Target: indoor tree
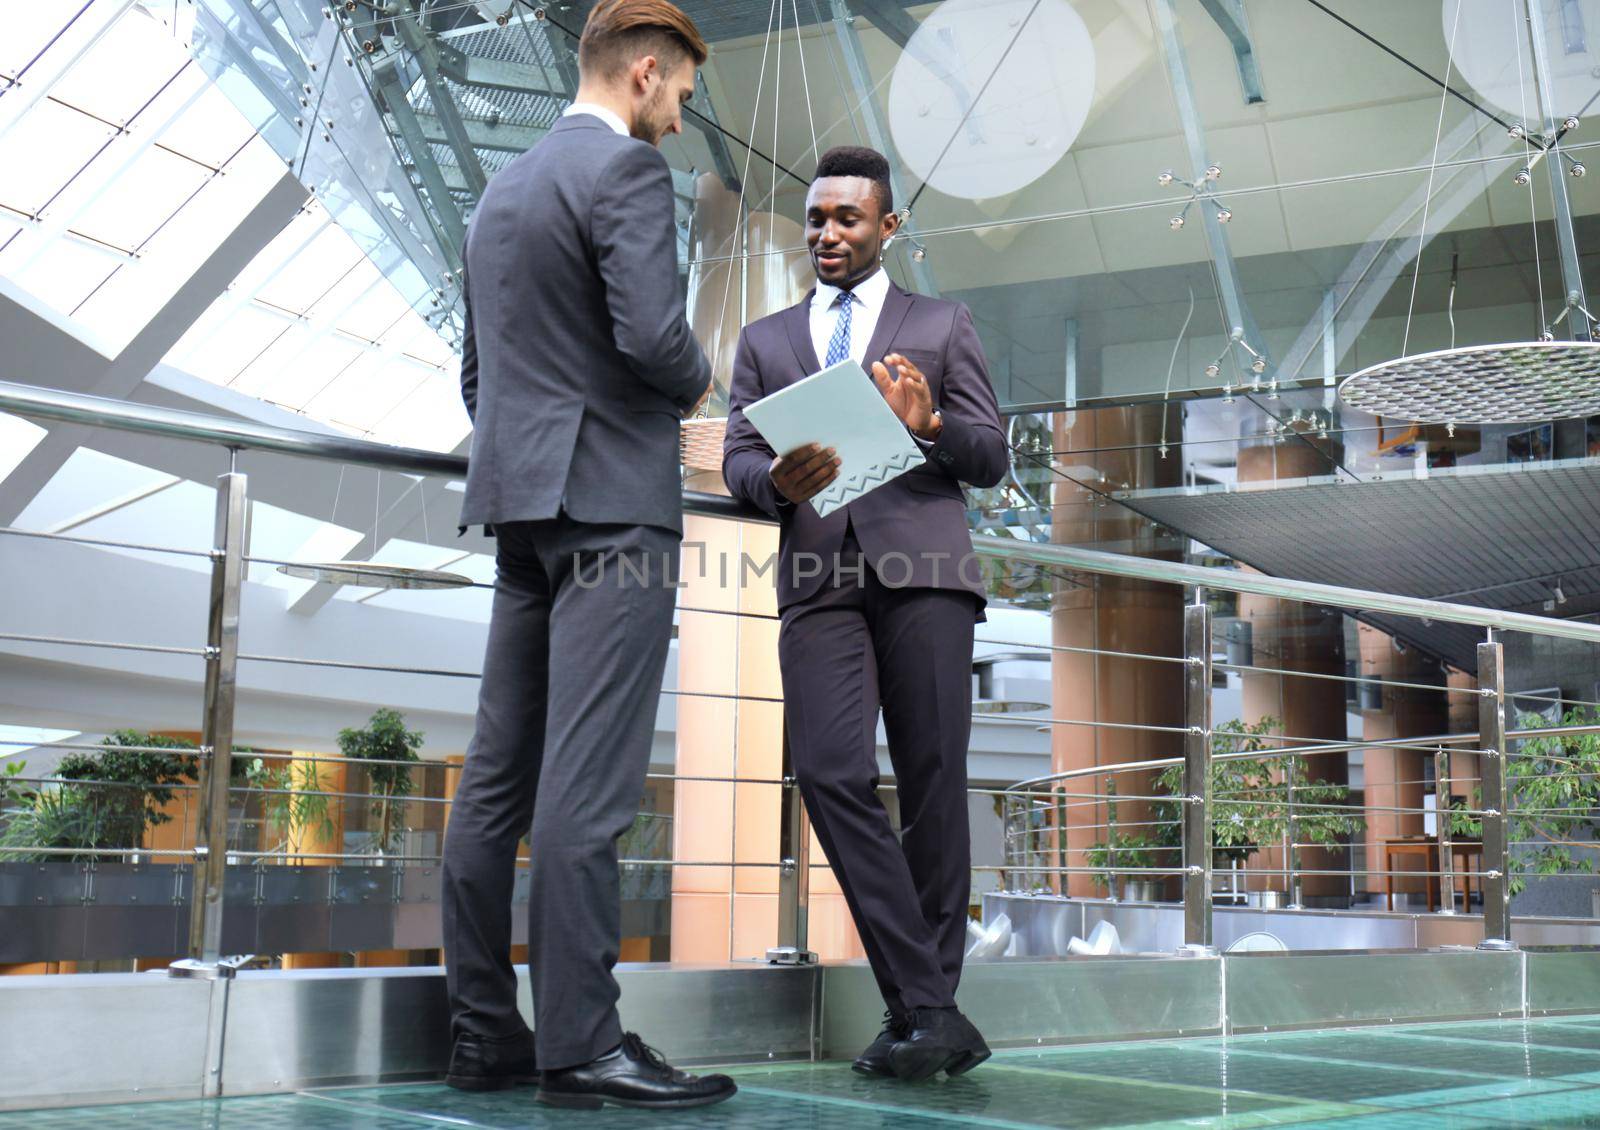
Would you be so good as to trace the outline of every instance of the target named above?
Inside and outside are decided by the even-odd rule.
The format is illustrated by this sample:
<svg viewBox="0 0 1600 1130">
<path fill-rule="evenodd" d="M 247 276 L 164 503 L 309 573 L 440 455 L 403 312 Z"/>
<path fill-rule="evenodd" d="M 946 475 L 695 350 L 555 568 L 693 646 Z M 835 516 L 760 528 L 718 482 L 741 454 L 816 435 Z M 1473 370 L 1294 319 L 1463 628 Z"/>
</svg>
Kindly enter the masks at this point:
<svg viewBox="0 0 1600 1130">
<path fill-rule="evenodd" d="M 412 764 L 420 762 L 419 752 L 424 734 L 419 731 L 408 730 L 400 713 L 390 708 L 381 708 L 373 713 L 366 727 L 342 729 L 338 736 L 339 749 L 344 756 L 356 761 L 365 761 L 372 794 L 371 813 L 378 826 L 372 841 L 379 854 L 389 852 L 406 828 L 396 824 L 396 802 L 402 802 L 413 793 Z"/>
</svg>

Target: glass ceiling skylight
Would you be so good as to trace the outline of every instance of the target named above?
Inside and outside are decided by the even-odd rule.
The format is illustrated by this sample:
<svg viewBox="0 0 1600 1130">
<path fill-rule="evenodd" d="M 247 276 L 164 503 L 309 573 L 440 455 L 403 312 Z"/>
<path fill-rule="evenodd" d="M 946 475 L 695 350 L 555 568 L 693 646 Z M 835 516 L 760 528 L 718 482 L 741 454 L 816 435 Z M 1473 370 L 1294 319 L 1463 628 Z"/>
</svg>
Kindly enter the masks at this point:
<svg viewBox="0 0 1600 1130">
<path fill-rule="evenodd" d="M 314 198 L 277 237 L 265 248 L 172 350 L 166 362 L 214 382 L 373 440 L 438 450 L 453 449 L 471 430 L 459 393 L 459 367 L 454 352 Z"/>
<path fill-rule="evenodd" d="M 134 5 L 97 0 L 85 5 L 34 3 L 7 5 L 5 35 L 0 38 L 0 274 L 78 325 L 89 341 L 114 354 L 147 324 L 285 172 L 284 164 L 190 58 L 184 28 L 172 22 L 175 6 L 152 1 Z"/>
</svg>

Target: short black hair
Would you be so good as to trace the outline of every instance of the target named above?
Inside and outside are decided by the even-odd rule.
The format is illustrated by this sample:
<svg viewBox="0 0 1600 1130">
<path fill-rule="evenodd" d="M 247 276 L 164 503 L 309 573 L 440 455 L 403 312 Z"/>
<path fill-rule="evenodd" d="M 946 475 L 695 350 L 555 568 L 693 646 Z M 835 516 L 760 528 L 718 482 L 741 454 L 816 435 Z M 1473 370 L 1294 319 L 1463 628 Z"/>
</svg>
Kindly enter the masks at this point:
<svg viewBox="0 0 1600 1130">
<path fill-rule="evenodd" d="M 874 182 L 882 215 L 893 211 L 893 195 L 890 178 L 890 166 L 886 157 L 874 149 L 858 146 L 839 146 L 829 150 L 820 157 L 813 181 L 826 177 L 861 177 Z"/>
</svg>

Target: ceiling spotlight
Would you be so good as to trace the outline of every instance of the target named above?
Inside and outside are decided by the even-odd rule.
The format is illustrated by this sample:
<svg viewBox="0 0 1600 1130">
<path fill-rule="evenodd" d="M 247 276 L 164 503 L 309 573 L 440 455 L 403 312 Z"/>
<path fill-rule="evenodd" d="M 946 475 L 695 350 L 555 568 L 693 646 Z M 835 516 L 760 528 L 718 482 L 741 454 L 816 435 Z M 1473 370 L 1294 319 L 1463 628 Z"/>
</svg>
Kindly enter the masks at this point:
<svg viewBox="0 0 1600 1130">
<path fill-rule="evenodd" d="M 1175 231 L 1179 230 L 1185 225 L 1185 220 L 1182 215 L 1172 216 L 1169 222 L 1170 229 Z"/>
<path fill-rule="evenodd" d="M 1567 132 L 1575 131 L 1579 127 L 1580 123 L 1579 118 L 1570 116 L 1563 121 L 1563 130 Z"/>
<path fill-rule="evenodd" d="M 1559 580 L 1554 584 L 1553 595 L 1554 599 L 1557 604 L 1562 604 L 1566 603 L 1567 598 L 1564 592 Z"/>
<path fill-rule="evenodd" d="M 1158 184 L 1163 187 L 1168 187 L 1173 183 L 1175 178 L 1172 171 L 1167 170 L 1160 173 L 1157 178 Z"/>
<path fill-rule="evenodd" d="M 1531 169 L 1524 167 L 1517 172 L 1514 178 L 1514 183 L 1518 186 L 1527 186 L 1531 181 Z"/>
<path fill-rule="evenodd" d="M 1216 378 L 1220 373 L 1220 367 L 1218 363 L 1213 362 L 1206 365 L 1204 372 L 1208 378 Z"/>
<path fill-rule="evenodd" d="M 1526 136 L 1526 131 L 1523 125 L 1519 124 L 1511 127 L 1508 131 L 1508 136 L 1514 140 L 1523 140 Z"/>
<path fill-rule="evenodd" d="M 1252 371 L 1258 374 L 1265 372 L 1267 366 L 1264 358 L 1258 357 L 1253 360 L 1251 367 Z"/>
<path fill-rule="evenodd" d="M 1570 170 L 1570 175 L 1575 178 L 1581 178 L 1586 175 L 1586 166 L 1580 162 L 1574 162 L 1571 166 Z"/>
<path fill-rule="evenodd" d="M 1212 181 L 1218 180 L 1223 173 L 1219 166 L 1214 164 L 1207 167 L 1205 171 L 1206 179 Z"/>
<path fill-rule="evenodd" d="M 1217 214 L 1217 220 L 1221 223 L 1225 224 L 1231 221 L 1233 215 L 1230 210 L 1223 208 L 1219 208 Z"/>
</svg>

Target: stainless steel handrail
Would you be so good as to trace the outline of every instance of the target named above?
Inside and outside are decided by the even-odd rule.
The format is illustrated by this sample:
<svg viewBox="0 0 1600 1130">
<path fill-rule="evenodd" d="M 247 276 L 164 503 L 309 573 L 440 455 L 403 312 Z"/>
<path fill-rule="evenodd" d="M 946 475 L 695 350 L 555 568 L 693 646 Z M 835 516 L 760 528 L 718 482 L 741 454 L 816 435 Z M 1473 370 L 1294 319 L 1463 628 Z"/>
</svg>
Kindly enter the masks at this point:
<svg viewBox="0 0 1600 1130">
<path fill-rule="evenodd" d="M 996 558 L 1062 567 L 1076 571 L 1264 596 L 1361 611 L 1380 612 L 1491 629 L 1548 635 L 1600 644 L 1600 626 L 1411 597 L 1064 546 L 1017 542 L 1013 539 L 974 534 L 973 545 L 980 554 Z M 237 450 L 258 450 L 407 472 L 463 476 L 468 464 L 465 456 L 400 447 L 331 434 L 284 428 L 8 382 L 0 382 L 0 410 L 29 418 L 98 426 L 218 445 Z M 728 497 L 686 490 L 684 512 L 697 515 L 771 524 L 775 519 Z"/>
<path fill-rule="evenodd" d="M 1491 638 L 1479 648 L 1480 668 L 1493 668 L 1487 677 L 1480 673 L 1480 729 L 1487 751 L 1483 773 L 1486 875 L 1494 879 L 1485 885 L 1485 943 L 1508 944 L 1509 930 L 1505 884 L 1504 773 L 1497 751 L 1505 750 L 1504 703 L 1503 653 L 1494 631 L 1514 631 L 1600 644 L 1600 626 L 1390 594 L 1064 546 L 976 535 L 972 545 L 984 557 L 1052 566 L 1074 572 L 1129 578 L 1193 588 L 1195 601 L 1186 610 L 1184 655 L 1162 659 L 1185 666 L 1185 726 L 1180 728 L 1096 722 L 1089 725 L 1161 730 L 1182 735 L 1185 813 L 1183 839 L 1186 946 L 1210 947 L 1212 841 L 1210 823 L 1212 617 L 1203 597 L 1206 590 L 1245 593 L 1356 611 L 1377 612 L 1489 629 Z M 330 433 L 277 427 L 0 381 L 0 410 L 35 419 L 123 430 L 224 447 L 333 461 L 407 473 L 463 477 L 468 467 L 466 456 L 390 446 Z M 218 481 L 217 548 L 213 553 L 211 625 L 207 639 L 206 748 L 215 747 L 223 770 L 231 753 L 234 678 L 238 660 L 237 613 L 244 555 L 241 536 L 248 503 L 243 475 L 231 472 Z M 222 860 L 215 852 L 206 857 L 205 899 L 196 898 L 191 924 L 191 952 L 209 962 L 217 955 L 221 916 L 207 908 L 220 903 Z M 727 497 L 684 491 L 686 513 L 717 518 L 770 523 L 773 519 Z M 208 800 L 202 806 L 199 839 L 209 844 L 218 837 L 205 818 L 226 806 L 226 774 L 209 769 Z M 1322 745 L 1216 756 L 1300 755 Z M 785 876 L 807 869 L 805 860 L 786 856 L 780 865 Z M 1583 732 L 1580 727 L 1552 727 L 1550 733 Z M 1437 740 L 1441 747 L 1463 739 L 1458 735 Z M 1181 763 L 1176 757 L 1149 766 Z M 1349 743 L 1351 749 L 1383 743 Z"/>
<path fill-rule="evenodd" d="M 286 428 L 12 382 L 0 382 L 0 411 L 28 418 L 106 428 L 216 445 L 235 450 L 254 450 L 403 472 L 465 477 L 468 464 L 467 456 L 372 442 L 342 435 Z M 702 492 L 684 492 L 685 511 L 699 515 L 771 523 L 776 520 L 731 498 Z"/>
<path fill-rule="evenodd" d="M 1443 746 L 1455 747 L 1477 742 L 1479 736 L 1476 732 L 1411 738 L 1319 743 L 1312 745 L 1260 750 L 1234 750 L 1212 754 L 1212 761 L 1256 759 L 1263 760 L 1356 751 L 1389 749 L 1427 751 Z M 1027 779 L 1009 786 L 1005 792 L 1021 794 L 1034 791 L 1040 786 L 1085 777 L 1117 772 L 1131 772 L 1163 769 L 1182 763 L 1182 756 L 1084 767 Z M 1505 737 L 1516 740 L 1546 737 L 1573 736 L 1600 733 L 1600 724 L 1506 730 Z M 1482 752 L 1469 748 L 1456 750 L 1465 753 Z M 1253 735 L 1259 740 L 1273 735 Z"/>
</svg>

